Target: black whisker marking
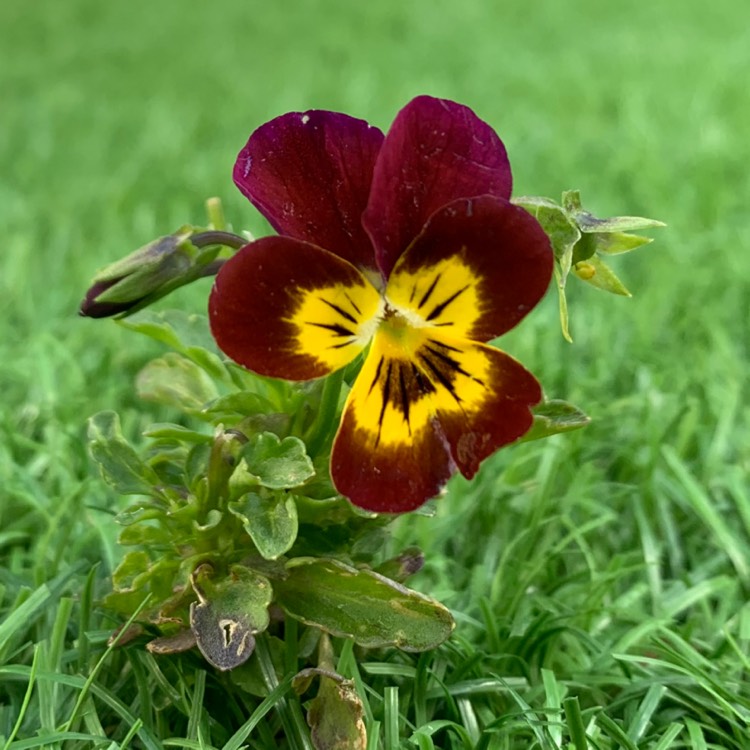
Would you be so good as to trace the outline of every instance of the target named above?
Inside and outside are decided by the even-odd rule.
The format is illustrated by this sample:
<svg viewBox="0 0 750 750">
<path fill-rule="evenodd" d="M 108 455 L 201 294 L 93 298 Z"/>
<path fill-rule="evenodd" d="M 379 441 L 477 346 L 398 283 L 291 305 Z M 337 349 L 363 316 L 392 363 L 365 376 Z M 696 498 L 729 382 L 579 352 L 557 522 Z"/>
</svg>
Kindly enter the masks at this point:
<svg viewBox="0 0 750 750">
<path fill-rule="evenodd" d="M 404 366 L 399 365 L 398 370 L 401 405 L 409 434 L 411 437 L 410 414 L 410 403 L 409 396 L 407 392 L 404 374 Z"/>
<path fill-rule="evenodd" d="M 435 306 L 426 319 L 427 321 L 431 321 L 443 313 L 446 307 L 450 304 L 464 292 L 469 288 L 468 284 L 457 291 L 441 303 Z"/>
<path fill-rule="evenodd" d="M 435 377 L 453 397 L 457 403 L 461 404 L 461 398 L 456 394 L 453 382 L 448 378 L 445 375 L 436 364 L 423 354 L 417 355 L 422 359 Z"/>
<path fill-rule="evenodd" d="M 368 391 L 368 396 L 371 394 L 376 384 L 378 383 L 384 360 L 385 359 L 381 356 L 377 366 L 375 375 Z"/>
<path fill-rule="evenodd" d="M 309 325 L 332 331 L 336 336 L 348 336 L 355 337 L 355 332 L 348 329 L 342 325 L 338 324 L 327 324 L 312 322 L 306 322 Z"/>
<path fill-rule="evenodd" d="M 441 351 L 426 344 L 426 349 L 455 371 L 467 377 L 471 377 L 471 374 L 462 367 L 459 361 Z M 459 349 L 455 349 L 455 351 L 460 351 Z"/>
<path fill-rule="evenodd" d="M 433 280 L 431 284 L 426 291 L 422 297 L 418 304 L 418 309 L 420 309 L 426 304 L 433 292 L 442 274 L 438 273 Z"/>
<path fill-rule="evenodd" d="M 344 292 L 345 295 L 348 301 L 357 314 L 360 315 L 362 314 L 360 309 L 355 302 L 347 292 Z"/>
<path fill-rule="evenodd" d="M 375 444 L 375 448 L 379 445 L 385 413 L 390 397 L 392 362 L 389 362 L 385 378 L 385 383 L 382 395 L 382 404 L 379 418 L 378 435 Z"/>
<path fill-rule="evenodd" d="M 322 297 L 318 298 L 325 304 L 347 320 L 356 325 L 357 321 L 355 317 L 339 306 Z"/>
</svg>

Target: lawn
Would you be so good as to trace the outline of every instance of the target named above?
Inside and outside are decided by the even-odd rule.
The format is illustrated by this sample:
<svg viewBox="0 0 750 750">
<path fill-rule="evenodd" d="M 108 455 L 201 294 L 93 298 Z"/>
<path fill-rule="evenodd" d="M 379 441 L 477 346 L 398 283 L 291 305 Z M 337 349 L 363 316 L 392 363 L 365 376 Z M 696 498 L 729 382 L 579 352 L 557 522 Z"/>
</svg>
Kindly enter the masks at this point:
<svg viewBox="0 0 750 750">
<path fill-rule="evenodd" d="M 371 748 L 596 749 L 750 748 L 750 487 L 749 354 L 750 288 L 747 192 L 750 32 L 744 0 L 661 2 L 431 0 L 364 2 L 341 0 L 219 0 L 209 3 L 145 0 L 5 0 L 0 7 L 0 225 L 4 242 L 0 281 L 0 747 L 113 748 L 308 748 L 303 731 L 282 731 L 302 713 L 293 692 L 263 703 L 193 656 L 156 658 L 138 646 L 107 650 L 107 638 L 120 623 L 98 604 L 121 555 L 113 515 L 124 503 L 102 482 L 86 451 L 86 418 L 105 408 L 119 411 L 125 434 L 138 446 L 148 424 L 175 416 L 135 398 L 134 378 L 163 348 L 112 323 L 78 318 L 77 306 L 95 270 L 185 223 L 203 221 L 205 198 L 220 195 L 233 226 L 264 234 L 265 223 L 231 183 L 231 165 L 252 129 L 281 112 L 319 108 L 348 112 L 386 128 L 402 104 L 422 92 L 466 103 L 499 132 L 510 154 L 516 194 L 558 197 L 567 188 L 581 189 L 584 205 L 600 217 L 624 213 L 666 221 L 652 245 L 613 262 L 634 298 L 612 297 L 570 280 L 571 345 L 560 335 L 554 291 L 501 345 L 535 372 L 550 397 L 568 399 L 592 416 L 586 430 L 500 450 L 471 482 L 455 478 L 435 517 L 409 516 L 396 522 L 392 546 L 420 545 L 427 565 L 409 584 L 449 605 L 459 626 L 448 644 L 420 656 L 388 651 L 359 652 L 337 641 L 338 668 L 357 681 Z M 210 282 L 204 281 L 158 304 L 203 312 Z"/>
</svg>

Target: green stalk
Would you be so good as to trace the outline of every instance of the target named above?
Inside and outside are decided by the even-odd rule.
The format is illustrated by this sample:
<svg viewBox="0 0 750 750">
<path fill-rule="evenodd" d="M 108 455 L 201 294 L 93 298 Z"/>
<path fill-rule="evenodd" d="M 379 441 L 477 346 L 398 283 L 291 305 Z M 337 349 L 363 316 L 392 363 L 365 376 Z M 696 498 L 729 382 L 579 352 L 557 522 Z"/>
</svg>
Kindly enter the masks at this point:
<svg viewBox="0 0 750 750">
<path fill-rule="evenodd" d="M 342 368 L 328 376 L 324 381 L 319 410 L 316 418 L 308 434 L 306 442 L 308 454 L 313 457 L 317 456 L 331 438 L 337 427 L 337 416 L 340 393 L 343 383 L 344 369 Z"/>
</svg>

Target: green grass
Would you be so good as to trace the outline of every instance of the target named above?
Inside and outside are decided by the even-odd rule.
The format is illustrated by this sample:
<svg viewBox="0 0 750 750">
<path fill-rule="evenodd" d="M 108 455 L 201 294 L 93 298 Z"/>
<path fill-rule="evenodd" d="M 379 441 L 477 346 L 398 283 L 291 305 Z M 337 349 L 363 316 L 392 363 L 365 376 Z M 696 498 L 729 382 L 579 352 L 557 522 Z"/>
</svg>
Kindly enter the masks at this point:
<svg viewBox="0 0 750 750">
<path fill-rule="evenodd" d="M 584 432 L 505 450 L 486 463 L 476 481 L 455 480 L 435 517 L 399 520 L 393 547 L 419 543 L 428 565 L 413 584 L 450 605 L 459 623 L 456 636 L 438 651 L 416 657 L 394 652 L 357 655 L 340 643 L 340 671 L 355 678 L 364 701 L 371 748 L 643 748 L 750 748 L 750 522 L 748 385 L 750 298 L 746 172 L 750 157 L 746 79 L 750 32 L 744 0 L 681 3 L 442 0 L 370 3 L 341 0 L 179 2 L 175 1 L 8 0 L 0 6 L 0 226 L 3 240 L 0 288 L 0 747 L 118 748 L 303 748 L 302 739 L 281 739 L 281 726 L 299 719 L 299 704 L 283 683 L 265 702 L 239 694 L 197 658 L 157 658 L 138 648 L 107 650 L 106 641 L 116 624 L 96 605 L 119 554 L 110 513 L 118 502 L 96 478 L 84 448 L 84 419 L 97 410 L 116 407 L 131 438 L 155 416 L 134 398 L 133 377 L 158 348 L 111 324 L 77 319 L 76 306 L 95 269 L 187 221 L 200 221 L 205 197 L 219 194 L 233 223 L 262 233 L 264 224 L 231 184 L 232 159 L 256 125 L 281 112 L 312 107 L 338 109 L 386 126 L 401 105 L 420 92 L 467 102 L 496 127 L 509 149 L 518 194 L 558 195 L 576 187 L 594 213 L 649 215 L 667 222 L 654 245 L 616 264 L 635 299 L 613 299 L 578 285 L 571 288 L 573 347 L 561 340 L 552 297 L 502 344 L 539 375 L 549 395 L 574 401 L 594 417 Z M 199 310 L 208 288 L 204 282 L 168 303 Z"/>
</svg>

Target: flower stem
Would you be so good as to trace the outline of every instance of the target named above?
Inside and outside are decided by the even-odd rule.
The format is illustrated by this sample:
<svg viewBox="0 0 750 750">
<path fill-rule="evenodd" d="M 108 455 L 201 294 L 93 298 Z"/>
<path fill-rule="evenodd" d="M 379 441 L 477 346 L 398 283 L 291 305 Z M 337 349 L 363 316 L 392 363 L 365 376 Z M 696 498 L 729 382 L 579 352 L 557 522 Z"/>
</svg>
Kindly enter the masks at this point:
<svg viewBox="0 0 750 750">
<path fill-rule="evenodd" d="M 197 247 L 206 247 L 212 245 L 220 245 L 229 247 L 235 249 L 239 249 L 248 244 L 248 240 L 238 235 L 224 231 L 212 230 L 194 234 L 190 236 L 190 242 Z"/>
<path fill-rule="evenodd" d="M 324 381 L 319 410 L 316 418 L 310 430 L 306 441 L 308 454 L 313 457 L 319 454 L 327 442 L 331 439 L 336 427 L 336 417 L 344 372 L 343 368 L 328 376 Z"/>
</svg>

